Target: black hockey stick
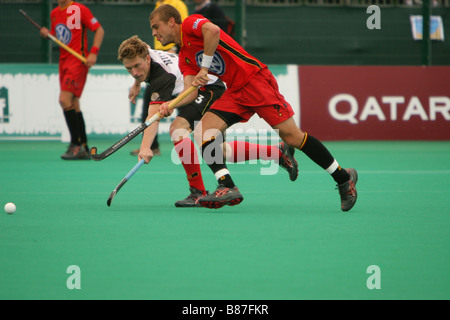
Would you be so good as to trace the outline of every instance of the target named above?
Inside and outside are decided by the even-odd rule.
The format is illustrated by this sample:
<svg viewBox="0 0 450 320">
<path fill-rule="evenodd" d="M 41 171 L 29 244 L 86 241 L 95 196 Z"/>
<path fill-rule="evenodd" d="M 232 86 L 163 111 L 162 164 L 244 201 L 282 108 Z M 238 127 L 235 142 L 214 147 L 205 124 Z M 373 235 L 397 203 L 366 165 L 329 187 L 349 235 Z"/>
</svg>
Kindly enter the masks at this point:
<svg viewBox="0 0 450 320">
<path fill-rule="evenodd" d="M 149 126 L 149 125 L 155 121 L 154 117 L 158 115 L 159 118 L 159 114 L 155 114 L 148 122 L 143 123 L 138 127 L 131 132 L 129 134 L 101 153 L 97 155 L 97 147 L 92 147 L 90 150 L 90 157 L 94 160 L 98 161 L 103 160 L 121 148 L 126 144 L 133 139 Z M 149 123 L 147 123 L 151 120 L 154 120 Z"/>
<path fill-rule="evenodd" d="M 116 187 L 112 192 L 109 197 L 107 201 L 107 205 L 110 206 L 113 199 L 126 182 L 131 178 L 144 163 L 144 159 L 141 159 L 129 172 L 125 177 Z"/>
<path fill-rule="evenodd" d="M 90 151 L 90 157 L 97 161 L 103 160 L 111 155 L 121 148 L 126 144 L 133 139 L 153 123 L 161 118 L 160 113 L 158 112 L 145 122 L 131 132 L 126 136 L 107 149 L 101 153 L 97 154 L 97 147 L 92 147 Z M 195 90 L 198 88 L 193 86 L 188 89 L 179 95 L 169 104 L 169 108 L 172 109 L 182 100 Z"/>
</svg>

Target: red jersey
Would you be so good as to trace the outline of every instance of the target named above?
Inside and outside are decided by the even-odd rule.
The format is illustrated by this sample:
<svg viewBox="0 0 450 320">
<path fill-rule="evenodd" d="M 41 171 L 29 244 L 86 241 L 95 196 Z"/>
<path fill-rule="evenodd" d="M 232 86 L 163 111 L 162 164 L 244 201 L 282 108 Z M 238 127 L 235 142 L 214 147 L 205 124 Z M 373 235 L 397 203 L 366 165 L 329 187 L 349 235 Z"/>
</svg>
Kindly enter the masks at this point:
<svg viewBox="0 0 450 320">
<path fill-rule="evenodd" d="M 53 35 L 59 40 L 86 58 L 88 54 L 88 48 L 87 29 L 94 31 L 101 26 L 100 24 L 87 7 L 79 3 L 72 1 L 64 9 L 59 6 L 52 10 L 51 15 L 51 34 Z M 69 58 L 78 59 L 62 48 L 60 48 L 60 61 Z"/>
<path fill-rule="evenodd" d="M 249 54 L 234 40 L 224 32 L 221 31 L 219 43 L 215 52 L 209 72 L 217 76 L 227 84 L 227 88 L 231 91 L 235 91 L 241 88 L 260 70 L 267 67 L 267 66 Z M 203 37 L 201 29 L 203 24 L 210 21 L 201 15 L 195 14 L 188 17 L 182 22 L 181 29 L 181 44 L 179 56 L 179 66 L 183 75 L 196 75 L 199 71 L 201 67 L 202 57 L 204 50 L 204 46 Z"/>
</svg>

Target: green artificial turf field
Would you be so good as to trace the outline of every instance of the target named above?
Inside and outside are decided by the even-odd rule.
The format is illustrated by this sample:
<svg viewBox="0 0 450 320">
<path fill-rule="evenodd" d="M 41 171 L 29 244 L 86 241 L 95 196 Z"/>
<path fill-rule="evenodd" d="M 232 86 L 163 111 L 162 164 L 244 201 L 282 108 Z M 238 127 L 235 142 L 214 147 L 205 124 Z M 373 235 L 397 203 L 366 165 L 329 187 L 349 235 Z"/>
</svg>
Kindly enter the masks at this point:
<svg viewBox="0 0 450 320">
<path fill-rule="evenodd" d="M 331 177 L 302 153 L 295 152 L 301 168 L 299 179 L 292 183 L 283 169 L 277 175 L 260 175 L 260 169 L 270 164 L 230 164 L 229 169 L 245 200 L 240 205 L 216 210 L 200 208 L 175 208 L 174 202 L 188 196 L 188 186 L 182 166 L 171 163 L 171 143 L 162 142 L 162 156 L 143 166 L 120 191 L 108 208 L 106 201 L 110 193 L 138 160 L 128 153 L 138 145 L 134 141 L 103 161 L 64 161 L 59 158 L 67 146 L 57 141 L 0 141 L 0 299 L 151 299 L 166 300 L 189 299 L 245 300 L 354 299 L 450 299 L 450 240 L 450 142 L 324 142 L 343 167 L 355 167 L 359 173 L 357 205 L 347 213 L 341 212 L 338 193 Z M 374 265 L 379 267 L 377 282 L 381 289 L 368 289 L 367 282 L 372 275 L 367 269 Z M 208 188 L 213 191 L 217 185 L 208 167 L 203 163 L 203 177 Z M 89 146 L 97 146 L 100 153 L 116 140 L 91 140 Z M 15 202 L 18 211 L 11 215 L 4 213 L 3 206 L 8 202 Z M 68 289 L 68 282 L 74 275 L 81 289 Z M 79 266 L 79 273 L 68 273 L 69 266 Z"/>
</svg>

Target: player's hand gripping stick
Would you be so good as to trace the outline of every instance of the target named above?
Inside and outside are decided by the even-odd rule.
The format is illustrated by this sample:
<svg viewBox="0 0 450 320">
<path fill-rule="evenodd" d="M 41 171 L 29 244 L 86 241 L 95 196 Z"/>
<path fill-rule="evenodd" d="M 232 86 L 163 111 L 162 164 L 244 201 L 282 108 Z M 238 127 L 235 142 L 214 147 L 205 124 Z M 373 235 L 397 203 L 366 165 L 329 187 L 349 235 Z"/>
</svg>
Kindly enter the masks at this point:
<svg viewBox="0 0 450 320">
<path fill-rule="evenodd" d="M 161 114 L 158 112 L 155 114 L 145 122 L 138 127 L 132 131 L 126 136 L 121 139 L 113 145 L 101 153 L 97 154 L 97 147 L 92 147 L 90 151 L 90 157 L 97 161 L 103 160 L 111 155 L 121 148 L 126 144 L 133 139 L 149 126 L 153 123 L 161 118 Z M 177 96 L 169 105 L 169 109 L 173 109 L 185 98 L 194 91 L 198 89 L 198 87 L 192 86 L 182 93 Z"/>
<path fill-rule="evenodd" d="M 84 63 L 86 63 L 86 58 L 81 55 L 77 52 L 63 43 L 59 40 L 49 33 L 48 36 L 49 39 L 70 53 Z M 32 18 L 30 18 L 24 10 L 20 9 L 19 12 L 29 21 L 37 28 L 40 30 L 43 28 L 35 22 Z"/>
</svg>

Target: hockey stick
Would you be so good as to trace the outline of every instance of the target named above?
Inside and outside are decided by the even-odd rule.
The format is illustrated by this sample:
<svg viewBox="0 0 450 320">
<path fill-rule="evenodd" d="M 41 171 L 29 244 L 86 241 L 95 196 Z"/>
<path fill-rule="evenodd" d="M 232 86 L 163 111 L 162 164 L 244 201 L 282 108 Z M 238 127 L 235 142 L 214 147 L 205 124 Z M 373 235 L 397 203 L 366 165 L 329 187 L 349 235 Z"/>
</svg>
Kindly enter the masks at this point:
<svg viewBox="0 0 450 320">
<path fill-rule="evenodd" d="M 49 33 L 48 38 L 67 51 L 84 63 L 86 63 L 86 58 L 81 55 L 66 45 Z M 40 30 L 43 28 L 35 22 L 32 18 L 30 18 L 24 10 L 20 9 L 19 12 L 37 28 Z"/>
<path fill-rule="evenodd" d="M 101 153 L 97 154 L 97 147 L 92 147 L 90 151 L 90 157 L 97 161 L 103 160 L 121 148 L 126 144 L 133 139 L 149 126 L 153 123 L 161 118 L 160 113 L 158 112 L 149 119 L 113 145 Z M 180 102 L 195 90 L 198 88 L 191 85 L 191 87 L 176 97 L 169 105 L 169 109 L 173 109 Z"/>
<path fill-rule="evenodd" d="M 141 159 L 129 172 L 125 177 L 116 187 L 111 193 L 107 201 L 107 205 L 110 206 L 113 199 L 126 182 L 130 180 L 131 178 L 144 163 L 144 159 Z"/>
</svg>

